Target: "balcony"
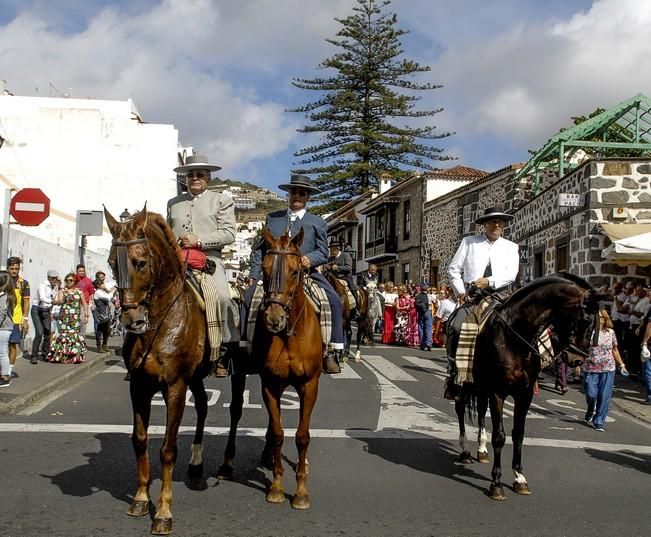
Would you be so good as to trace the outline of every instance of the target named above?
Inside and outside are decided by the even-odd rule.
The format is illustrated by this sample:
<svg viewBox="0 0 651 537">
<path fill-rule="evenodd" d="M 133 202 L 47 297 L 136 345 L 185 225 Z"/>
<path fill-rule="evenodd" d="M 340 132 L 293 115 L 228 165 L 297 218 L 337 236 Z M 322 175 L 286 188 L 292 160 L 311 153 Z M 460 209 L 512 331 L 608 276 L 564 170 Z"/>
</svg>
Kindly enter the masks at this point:
<svg viewBox="0 0 651 537">
<path fill-rule="evenodd" d="M 366 261 L 374 261 L 383 258 L 389 257 L 396 258 L 397 256 L 397 237 L 388 237 L 386 238 L 380 238 L 365 244 Z"/>
</svg>

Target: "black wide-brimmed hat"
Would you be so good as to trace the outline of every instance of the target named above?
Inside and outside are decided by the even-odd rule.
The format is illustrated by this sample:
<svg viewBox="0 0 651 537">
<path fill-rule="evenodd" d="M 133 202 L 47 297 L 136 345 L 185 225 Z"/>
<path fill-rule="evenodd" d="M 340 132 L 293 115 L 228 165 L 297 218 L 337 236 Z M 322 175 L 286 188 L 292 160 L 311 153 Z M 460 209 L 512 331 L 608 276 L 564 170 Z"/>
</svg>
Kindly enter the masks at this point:
<svg viewBox="0 0 651 537">
<path fill-rule="evenodd" d="M 195 154 L 187 157 L 184 165 L 174 168 L 174 172 L 181 174 L 187 173 L 194 170 L 206 170 L 211 172 L 220 170 L 222 167 L 212 164 L 208 163 L 208 159 L 202 155 Z"/>
<path fill-rule="evenodd" d="M 343 243 L 342 239 L 334 237 L 331 237 L 329 245 L 329 247 L 337 247 L 341 249 L 342 249 L 343 245 Z"/>
<path fill-rule="evenodd" d="M 316 193 L 320 192 L 320 189 L 313 185 L 309 177 L 302 175 L 292 175 L 289 183 L 285 183 L 278 186 L 281 190 L 289 192 L 292 188 L 303 189 L 310 193 Z"/>
<path fill-rule="evenodd" d="M 476 219 L 475 222 L 477 224 L 482 224 L 487 221 L 495 219 L 499 219 L 507 222 L 513 219 L 513 215 L 503 212 L 500 208 L 496 207 L 490 207 L 485 209 L 484 214 Z"/>
</svg>

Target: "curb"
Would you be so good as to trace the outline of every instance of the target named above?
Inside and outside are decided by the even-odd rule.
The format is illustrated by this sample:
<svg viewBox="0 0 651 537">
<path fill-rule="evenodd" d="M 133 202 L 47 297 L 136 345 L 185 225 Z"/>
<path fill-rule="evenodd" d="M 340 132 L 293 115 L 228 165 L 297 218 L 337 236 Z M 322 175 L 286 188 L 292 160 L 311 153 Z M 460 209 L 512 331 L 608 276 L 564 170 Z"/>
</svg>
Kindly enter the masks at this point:
<svg viewBox="0 0 651 537">
<path fill-rule="evenodd" d="M 651 418 L 648 414 L 648 411 L 643 411 L 642 408 L 637 408 L 642 404 L 640 403 L 631 401 L 627 401 L 613 398 L 611 401 L 611 405 L 619 411 L 628 415 L 638 420 L 647 424 L 651 425 Z"/>
<path fill-rule="evenodd" d="M 31 405 L 35 404 L 48 395 L 59 389 L 84 379 L 92 374 L 100 366 L 104 366 L 106 361 L 105 355 L 96 355 L 96 357 L 81 364 L 74 365 L 74 368 L 60 376 L 53 379 L 27 393 L 18 396 L 8 403 L 0 403 L 0 415 L 12 414 L 18 412 Z"/>
</svg>

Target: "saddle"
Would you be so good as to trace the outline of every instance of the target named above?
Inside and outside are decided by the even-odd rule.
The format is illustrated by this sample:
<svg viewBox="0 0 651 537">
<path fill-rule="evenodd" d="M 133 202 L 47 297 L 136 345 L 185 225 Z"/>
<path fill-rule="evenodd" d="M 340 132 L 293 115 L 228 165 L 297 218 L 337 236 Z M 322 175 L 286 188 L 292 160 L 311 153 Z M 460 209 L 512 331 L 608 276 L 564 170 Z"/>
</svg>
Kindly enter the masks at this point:
<svg viewBox="0 0 651 537">
<path fill-rule="evenodd" d="M 347 281 L 341 278 L 335 277 L 335 279 L 338 283 L 341 288 L 341 293 L 339 288 L 336 288 L 337 293 L 339 294 L 343 302 L 343 295 L 347 298 L 350 309 L 356 308 L 358 305 L 352 292 Z"/>
</svg>

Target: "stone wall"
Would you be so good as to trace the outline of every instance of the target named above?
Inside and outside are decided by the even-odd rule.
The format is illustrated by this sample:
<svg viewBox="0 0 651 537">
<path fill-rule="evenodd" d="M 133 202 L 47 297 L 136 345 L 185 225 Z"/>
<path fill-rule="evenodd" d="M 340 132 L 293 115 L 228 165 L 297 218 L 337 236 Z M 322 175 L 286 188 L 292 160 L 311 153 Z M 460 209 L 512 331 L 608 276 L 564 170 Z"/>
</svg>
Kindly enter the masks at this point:
<svg viewBox="0 0 651 537">
<path fill-rule="evenodd" d="M 568 243 L 568 270 L 587 279 L 593 286 L 612 285 L 615 280 L 622 279 L 646 282 L 651 274 L 651 268 L 634 265 L 620 266 L 602 257 L 602 250 L 611 243 L 609 238 L 601 232 L 598 223 L 651 223 L 651 191 L 649 180 L 651 173 L 651 163 L 644 161 L 622 160 L 589 161 L 569 173 L 515 212 L 515 218 L 510 228 L 512 240 L 516 241 L 527 253 L 528 260 L 526 276 L 530 280 L 533 276 L 534 255 L 542 251 L 544 260 L 544 275 L 557 271 L 558 244 Z M 577 193 L 585 196 L 583 205 L 579 207 L 558 207 L 559 193 Z M 614 215 L 616 208 L 624 208 L 626 217 L 618 220 Z"/>
</svg>

